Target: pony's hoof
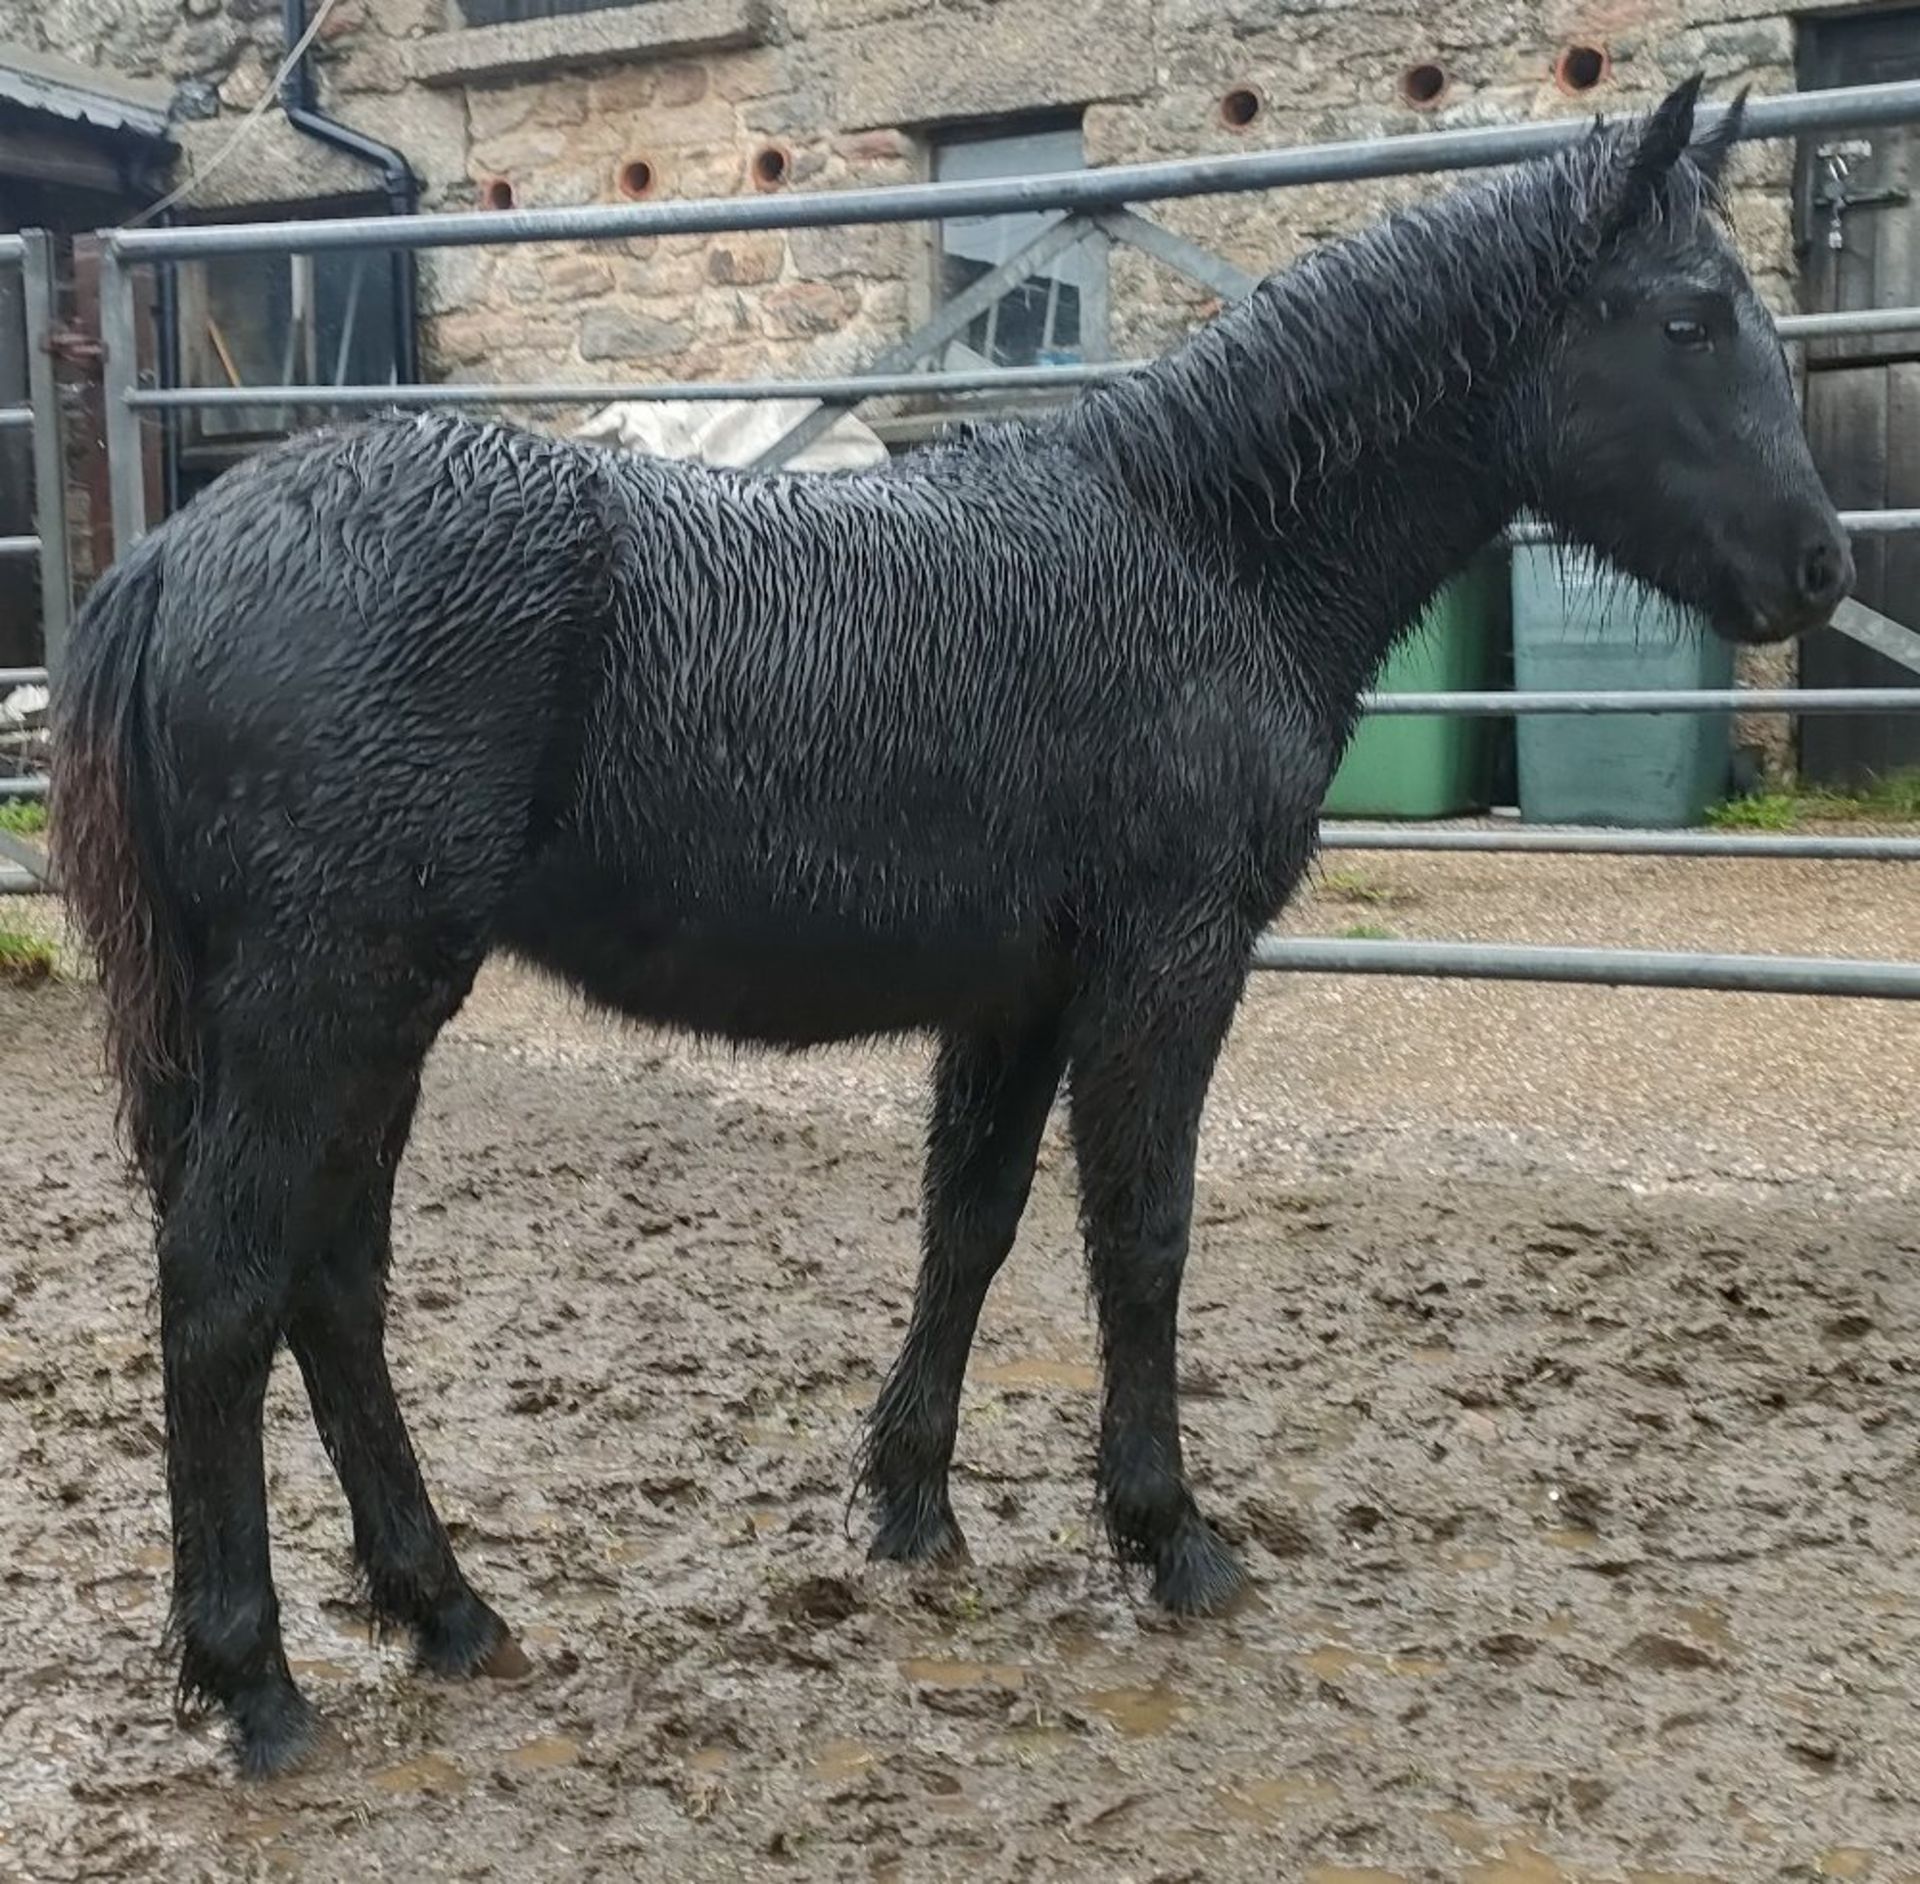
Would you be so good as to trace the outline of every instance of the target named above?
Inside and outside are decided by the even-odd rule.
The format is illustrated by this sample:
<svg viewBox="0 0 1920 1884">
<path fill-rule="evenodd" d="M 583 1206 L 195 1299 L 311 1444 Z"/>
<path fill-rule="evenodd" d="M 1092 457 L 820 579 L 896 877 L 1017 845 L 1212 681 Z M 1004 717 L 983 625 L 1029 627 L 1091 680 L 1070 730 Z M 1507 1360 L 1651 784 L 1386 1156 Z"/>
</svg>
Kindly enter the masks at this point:
<svg viewBox="0 0 1920 1884">
<path fill-rule="evenodd" d="M 970 1552 L 946 1498 L 911 1494 L 903 1497 L 882 1499 L 877 1510 L 874 1536 L 868 1559 L 924 1567 L 949 1567 L 971 1562 Z"/>
<path fill-rule="evenodd" d="M 515 1682 L 528 1678 L 534 1671 L 534 1663 L 509 1633 L 503 1634 L 500 1641 L 486 1658 L 474 1671 L 476 1675 L 499 1682 Z"/>
<path fill-rule="evenodd" d="M 235 1699 L 229 1706 L 234 1746 L 242 1775 L 250 1781 L 264 1781 L 286 1776 L 307 1763 L 321 1741 L 321 1717 L 290 1680 L 279 1680 Z"/>
<path fill-rule="evenodd" d="M 1247 1574 L 1235 1554 L 1202 1518 L 1190 1514 L 1171 1538 L 1156 1551 L 1152 1594 L 1156 1603 L 1174 1615 L 1185 1617 L 1218 1616 L 1233 1608 L 1249 1589 Z"/>
<path fill-rule="evenodd" d="M 462 1680 L 478 1676 L 504 1681 L 520 1680 L 532 1673 L 532 1663 L 513 1638 L 505 1622 L 479 1598 L 468 1592 L 416 1631 L 417 1666 L 424 1671 L 447 1679 Z"/>
</svg>

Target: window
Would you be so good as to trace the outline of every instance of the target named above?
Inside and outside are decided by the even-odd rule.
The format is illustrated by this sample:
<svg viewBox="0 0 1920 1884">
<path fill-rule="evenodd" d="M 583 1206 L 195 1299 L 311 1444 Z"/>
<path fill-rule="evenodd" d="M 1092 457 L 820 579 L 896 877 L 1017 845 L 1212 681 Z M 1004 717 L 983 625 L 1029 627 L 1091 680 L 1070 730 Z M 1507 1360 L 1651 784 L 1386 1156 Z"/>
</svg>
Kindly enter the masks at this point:
<svg viewBox="0 0 1920 1884">
<path fill-rule="evenodd" d="M 330 252 L 308 256 L 235 254 L 183 263 L 179 277 L 180 375 L 184 384 L 212 387 L 294 384 L 384 384 L 395 378 L 393 269 L 397 258 L 385 252 Z M 312 416 L 282 407 L 205 410 L 192 414 L 185 444 L 280 436 Z"/>
<path fill-rule="evenodd" d="M 942 363 L 949 369 L 1067 364 L 1104 356 L 1106 283 L 1104 246 L 1091 240 L 1059 255 L 976 318 L 947 350 Z M 933 177 L 939 182 L 1039 175 L 1083 168 L 1082 132 L 1075 125 L 1042 127 L 938 142 L 933 151 Z M 1037 234 L 1050 217 L 1046 212 L 1025 212 L 949 219 L 938 228 L 937 297 L 944 304 L 996 267 Z"/>
<path fill-rule="evenodd" d="M 620 6 L 643 4 L 645 0 L 461 0 L 461 13 L 467 25 L 475 27 L 537 20 L 609 9 Z"/>
</svg>

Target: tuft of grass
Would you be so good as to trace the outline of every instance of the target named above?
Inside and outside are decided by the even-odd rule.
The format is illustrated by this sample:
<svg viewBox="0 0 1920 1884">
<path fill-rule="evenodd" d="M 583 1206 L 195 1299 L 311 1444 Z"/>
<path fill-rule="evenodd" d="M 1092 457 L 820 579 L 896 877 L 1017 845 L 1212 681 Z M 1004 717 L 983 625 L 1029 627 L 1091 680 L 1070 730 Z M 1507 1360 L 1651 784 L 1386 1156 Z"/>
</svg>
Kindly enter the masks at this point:
<svg viewBox="0 0 1920 1884">
<path fill-rule="evenodd" d="M 1388 887 L 1375 881 L 1359 870 L 1348 868 L 1327 871 L 1322 878 L 1323 892 L 1330 897 L 1359 904 L 1376 905 L 1388 902 L 1393 894 Z"/>
<path fill-rule="evenodd" d="M 1851 791 L 1810 790 L 1802 794 L 1806 815 L 1817 819 L 1897 822 L 1920 821 L 1920 771 L 1906 770 L 1874 777 L 1862 786 Z"/>
<path fill-rule="evenodd" d="M 1790 832 L 1805 823 L 1920 823 L 1920 770 L 1905 770 L 1874 777 L 1860 787 L 1848 790 L 1813 787 L 1778 789 L 1728 801 L 1707 810 L 1707 823 L 1717 828 Z"/>
<path fill-rule="evenodd" d="M 1380 880 L 1357 868 L 1347 867 L 1323 871 L 1319 883 L 1319 893 L 1326 899 L 1363 907 L 1382 908 L 1404 908 L 1416 905 L 1420 900 L 1418 892 Z"/>
<path fill-rule="evenodd" d="M 1395 931 L 1380 923 L 1361 922 L 1349 925 L 1338 932 L 1338 939 L 1361 940 L 1387 940 L 1396 939 Z"/>
<path fill-rule="evenodd" d="M 1720 829 L 1786 832 L 1796 828 L 1800 813 L 1800 801 L 1796 795 L 1788 792 L 1768 792 L 1731 800 L 1709 807 L 1706 813 L 1706 824 Z"/>
<path fill-rule="evenodd" d="M 57 967 L 57 952 L 53 944 L 40 937 L 0 928 L 0 982 L 33 983 L 51 979 Z"/>
<path fill-rule="evenodd" d="M 44 801 L 35 799 L 0 799 L 0 830 L 17 835 L 29 836 L 43 833 L 47 825 L 47 811 Z"/>
</svg>

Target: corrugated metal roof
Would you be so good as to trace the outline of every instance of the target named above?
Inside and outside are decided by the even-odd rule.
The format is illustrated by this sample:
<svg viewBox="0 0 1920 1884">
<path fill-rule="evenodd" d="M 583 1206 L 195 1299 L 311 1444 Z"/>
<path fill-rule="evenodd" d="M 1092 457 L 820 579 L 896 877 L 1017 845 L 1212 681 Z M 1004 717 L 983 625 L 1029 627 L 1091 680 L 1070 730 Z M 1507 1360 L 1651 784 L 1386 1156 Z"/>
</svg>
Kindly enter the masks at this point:
<svg viewBox="0 0 1920 1884">
<path fill-rule="evenodd" d="M 0 101 L 110 131 L 165 141 L 167 136 L 171 88 L 163 83 L 137 80 L 0 40 Z"/>
</svg>

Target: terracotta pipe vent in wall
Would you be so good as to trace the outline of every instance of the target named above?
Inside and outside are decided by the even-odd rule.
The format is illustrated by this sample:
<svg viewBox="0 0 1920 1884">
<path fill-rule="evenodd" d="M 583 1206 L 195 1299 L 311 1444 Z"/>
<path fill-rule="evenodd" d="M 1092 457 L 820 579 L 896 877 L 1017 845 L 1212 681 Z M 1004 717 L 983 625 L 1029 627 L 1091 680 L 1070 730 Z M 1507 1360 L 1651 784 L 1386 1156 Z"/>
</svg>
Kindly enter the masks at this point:
<svg viewBox="0 0 1920 1884">
<path fill-rule="evenodd" d="M 1422 62 L 1406 69 L 1399 80 L 1399 91 L 1403 102 L 1415 109 L 1425 110 L 1437 107 L 1448 93 L 1450 79 L 1444 67 L 1435 62 Z"/>
<path fill-rule="evenodd" d="M 516 204 L 516 194 L 512 181 L 503 177 L 494 177 L 484 182 L 480 189 L 480 200 L 484 208 L 495 211 L 505 211 L 513 209 Z"/>
<path fill-rule="evenodd" d="M 765 145 L 755 152 L 750 162 L 750 174 L 755 187 L 767 191 L 779 189 L 787 182 L 790 168 L 789 154 L 778 145 Z"/>
<path fill-rule="evenodd" d="M 1220 100 L 1219 111 L 1223 123 L 1234 130 L 1243 130 L 1251 127 L 1261 114 L 1265 101 L 1259 90 L 1251 85 L 1241 85 L 1228 90 Z"/>
<path fill-rule="evenodd" d="M 657 182 L 657 172 L 653 163 L 646 158 L 634 157 L 622 163 L 617 174 L 617 185 L 621 195 L 631 200 L 639 200 L 652 194 Z"/>
<path fill-rule="evenodd" d="M 1579 95 L 1595 89 L 1605 81 L 1610 71 L 1610 60 L 1604 48 L 1588 44 L 1573 44 L 1564 48 L 1555 63 L 1554 76 L 1557 84 L 1564 93 Z"/>
</svg>

